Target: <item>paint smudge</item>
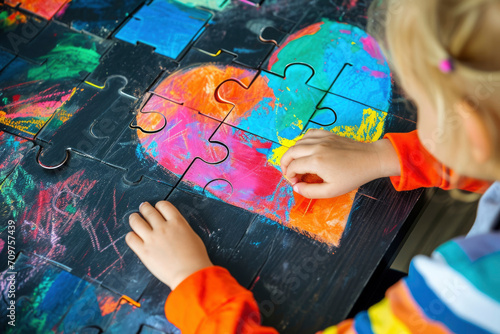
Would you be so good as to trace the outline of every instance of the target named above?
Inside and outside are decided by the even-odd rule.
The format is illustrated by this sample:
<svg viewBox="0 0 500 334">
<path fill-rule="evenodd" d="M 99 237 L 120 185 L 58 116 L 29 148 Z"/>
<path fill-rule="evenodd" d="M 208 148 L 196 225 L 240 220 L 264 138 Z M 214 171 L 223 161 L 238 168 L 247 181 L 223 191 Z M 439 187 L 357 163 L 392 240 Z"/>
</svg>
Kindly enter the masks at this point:
<svg viewBox="0 0 500 334">
<path fill-rule="evenodd" d="M 14 7 L 20 4 L 20 7 L 24 9 L 40 16 L 48 20 L 50 20 L 57 12 L 68 0 L 5 0 L 5 3 L 13 7 Z"/>
<path fill-rule="evenodd" d="M 4 180 L 12 171 L 15 167 L 21 160 L 26 153 L 33 145 L 33 143 L 25 139 L 15 136 L 9 134 L 3 131 L 0 131 L 0 185 Z"/>
<path fill-rule="evenodd" d="M 22 24 L 27 22 L 27 16 L 17 11 L 12 11 L 14 12 L 9 13 L 9 11 L 3 11 L 1 12 L 0 13 L 0 28 L 4 34 L 5 33 L 13 30 L 20 24 Z"/>
<path fill-rule="evenodd" d="M 0 123 L 9 128 L 13 133 L 33 138 L 58 108 L 74 94 L 76 86 L 80 83 L 80 77 L 86 73 L 90 73 L 99 65 L 100 53 L 96 51 L 95 39 L 89 37 L 80 38 L 80 34 L 68 32 L 59 36 L 57 45 L 45 55 L 37 59 L 42 65 L 17 58 L 8 65 L 0 74 L 0 80 L 2 84 L 0 88 L 1 97 L 0 104 Z"/>
<path fill-rule="evenodd" d="M 199 114 L 194 110 L 188 108 L 177 104 L 158 96 L 153 96 L 146 104 L 137 118 L 137 124 L 141 127 L 151 127 L 151 124 L 145 122 L 150 122 L 156 118 L 150 118 L 148 113 L 153 111 L 162 114 L 167 121 L 166 128 L 159 132 L 155 133 L 145 133 L 141 130 L 137 130 L 137 134 L 140 144 L 137 151 L 142 160 L 144 154 L 148 155 L 156 160 L 160 165 L 165 167 L 179 177 L 185 172 L 193 160 L 198 157 L 209 163 L 215 163 L 224 160 L 227 155 L 226 148 L 220 144 L 212 143 L 208 141 L 219 125 L 219 122 Z"/>
</svg>

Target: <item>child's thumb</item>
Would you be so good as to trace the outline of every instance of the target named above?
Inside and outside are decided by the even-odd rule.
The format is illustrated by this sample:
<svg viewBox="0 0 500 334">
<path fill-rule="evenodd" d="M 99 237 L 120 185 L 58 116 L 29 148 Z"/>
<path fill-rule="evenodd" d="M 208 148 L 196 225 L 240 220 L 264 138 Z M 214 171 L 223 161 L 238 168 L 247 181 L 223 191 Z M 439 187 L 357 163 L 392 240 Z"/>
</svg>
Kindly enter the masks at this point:
<svg viewBox="0 0 500 334">
<path fill-rule="evenodd" d="M 307 198 L 314 199 L 330 198 L 333 197 L 329 192 L 328 185 L 325 183 L 309 183 L 301 182 L 297 183 L 293 186 L 293 190 L 297 193 Z"/>
</svg>

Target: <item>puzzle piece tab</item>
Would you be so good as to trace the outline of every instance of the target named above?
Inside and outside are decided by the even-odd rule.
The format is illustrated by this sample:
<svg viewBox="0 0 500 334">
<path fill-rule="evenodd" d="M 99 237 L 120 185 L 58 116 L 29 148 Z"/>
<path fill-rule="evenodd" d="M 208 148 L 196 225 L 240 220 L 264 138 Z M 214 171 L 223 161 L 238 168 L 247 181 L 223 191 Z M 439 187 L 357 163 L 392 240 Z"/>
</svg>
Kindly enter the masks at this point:
<svg viewBox="0 0 500 334">
<path fill-rule="evenodd" d="M 391 76 L 389 67 L 376 41 L 363 30 L 353 25 L 336 22 L 323 17 L 319 22 L 308 25 L 290 35 L 269 58 L 265 65 L 268 70 L 279 75 L 283 75 L 286 67 L 292 63 L 306 63 L 314 69 L 314 76 L 309 80 L 308 84 L 319 89 L 332 92 L 387 112 L 391 101 Z"/>
<path fill-rule="evenodd" d="M 101 160 L 122 130 L 127 127 L 133 117 L 131 110 L 136 99 L 121 92 L 127 84 L 127 79 L 122 76 L 113 76 L 108 78 L 104 87 L 99 87 L 85 83 L 80 86 L 72 96 L 55 114 L 39 134 L 37 138 L 48 144 L 42 151 L 38 158 L 38 162 L 45 168 L 57 168 L 63 165 L 69 157 L 69 151 L 74 150 Z"/>
<path fill-rule="evenodd" d="M 140 43 L 133 45 L 120 41 L 116 41 L 112 48 L 102 57 L 99 64 L 87 79 L 87 81 L 101 87 L 109 76 L 120 75 L 126 77 L 128 81 L 126 86 L 122 91 L 129 95 L 136 97 L 141 97 L 144 93 L 161 73 L 170 73 L 178 67 L 177 63 L 161 55 L 154 52 L 154 48 Z"/>
<path fill-rule="evenodd" d="M 143 4 L 144 0 L 102 1 L 95 1 L 90 5 L 88 1 L 84 0 L 71 0 L 64 5 L 57 13 L 54 18 L 58 21 L 62 22 L 68 25 L 73 29 L 79 31 L 85 31 L 103 38 L 108 38 L 117 27 L 133 12 L 141 5 Z"/>
<path fill-rule="evenodd" d="M 222 11 L 216 13 L 205 31 L 196 42 L 194 46 L 213 54 L 217 54 L 220 50 L 224 50 L 237 56 L 236 62 L 254 68 L 260 68 L 260 66 L 275 46 L 273 43 L 264 42 L 260 38 L 264 29 L 272 29 L 275 38 L 280 40 L 285 37 L 286 33 L 293 28 L 294 23 L 274 15 L 274 9 L 266 9 L 257 7 L 237 1 L 233 1 Z"/>
<path fill-rule="evenodd" d="M 307 80 L 314 74 L 308 66 L 295 64 L 288 67 L 284 78 L 262 70 L 248 88 L 233 80 L 224 82 L 216 92 L 218 98 L 224 102 L 234 104 L 234 108 L 224 121 L 226 123 L 276 143 L 280 143 L 293 140 L 301 134 L 309 120 L 315 112 L 318 105 L 325 93 L 306 84 Z"/>
<path fill-rule="evenodd" d="M 183 58 L 178 69 L 173 73 L 166 72 L 164 76 L 152 90 L 155 94 L 200 112 L 221 121 L 224 119 L 232 108 L 232 105 L 226 104 L 221 104 L 216 98 L 215 93 L 219 85 L 223 82 L 230 79 L 236 80 L 248 86 L 256 76 L 258 71 L 234 63 L 235 56 L 224 52 L 219 52 L 216 56 L 212 56 L 195 48 L 192 48 Z"/>
<path fill-rule="evenodd" d="M 44 19 L 49 20 L 54 16 L 61 7 L 65 5 L 69 0 L 5 0 L 5 3 L 13 7 L 19 5 L 19 7 L 23 9 L 33 13 L 44 18 Z"/>
<path fill-rule="evenodd" d="M 131 127 L 124 131 L 104 159 L 108 163 L 127 169 L 127 179 L 134 181 L 144 175 L 171 185 L 175 185 L 179 179 L 195 159 L 200 159 L 209 163 L 217 163 L 223 161 L 227 156 L 227 148 L 219 142 L 212 141 L 211 137 L 221 123 L 201 114 L 196 111 L 165 99 L 153 94 L 147 101 Z M 155 130 L 159 132 L 148 133 L 140 129 Z"/>
<path fill-rule="evenodd" d="M 176 59 L 180 56 L 185 48 L 203 31 L 205 23 L 211 18 L 212 14 L 207 11 L 187 6 L 172 0 L 153 0 L 152 2 L 140 8 L 138 12 L 131 17 L 114 37 L 133 44 L 140 42 L 155 47 L 155 51 L 160 54 L 171 58 Z"/>
</svg>

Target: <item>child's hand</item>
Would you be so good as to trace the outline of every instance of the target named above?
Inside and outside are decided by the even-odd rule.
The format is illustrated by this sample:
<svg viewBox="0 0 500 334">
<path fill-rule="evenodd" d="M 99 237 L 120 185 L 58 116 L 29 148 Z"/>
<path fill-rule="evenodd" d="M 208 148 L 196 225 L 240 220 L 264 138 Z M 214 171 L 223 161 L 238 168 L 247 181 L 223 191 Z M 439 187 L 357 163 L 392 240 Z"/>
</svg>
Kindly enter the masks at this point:
<svg viewBox="0 0 500 334">
<path fill-rule="evenodd" d="M 341 195 L 353 190 L 370 181 L 382 177 L 400 175 L 400 166 L 398 157 L 390 141 L 385 139 L 372 143 L 364 143 L 341 137 L 327 131 L 314 129 L 309 131 L 292 147 L 284 154 L 281 160 L 281 167 L 285 176 L 294 186 L 294 191 L 308 198 L 329 198 Z M 323 183 L 303 183 L 302 176 L 306 174 L 315 174 L 323 179 Z"/>
<path fill-rule="evenodd" d="M 137 255 L 150 272 L 173 290 L 187 277 L 199 270 L 213 265 L 209 259 L 206 249 L 200 237 L 195 233 L 181 214 L 169 201 L 159 201 L 155 207 L 146 202 L 142 204 L 139 209 L 144 219 L 137 212 L 129 216 L 130 225 L 133 231 L 127 234 L 125 240 L 128 245 Z"/>
</svg>

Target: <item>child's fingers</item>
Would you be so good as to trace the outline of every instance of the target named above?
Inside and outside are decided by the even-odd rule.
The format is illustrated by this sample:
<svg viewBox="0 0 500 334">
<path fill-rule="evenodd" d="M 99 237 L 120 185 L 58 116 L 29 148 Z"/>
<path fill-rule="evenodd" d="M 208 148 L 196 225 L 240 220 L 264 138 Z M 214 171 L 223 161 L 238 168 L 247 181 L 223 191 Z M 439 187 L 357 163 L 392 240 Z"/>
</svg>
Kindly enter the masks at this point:
<svg viewBox="0 0 500 334">
<path fill-rule="evenodd" d="M 287 168 L 286 178 L 290 180 L 293 179 L 298 175 L 303 174 L 318 174 L 316 170 L 314 169 L 314 165 L 311 160 L 313 160 L 311 156 L 307 156 L 305 157 L 297 158 L 290 162 L 290 163 Z"/>
<path fill-rule="evenodd" d="M 181 213 L 178 210 L 173 204 L 167 201 L 158 201 L 155 206 L 157 210 L 161 213 L 165 220 L 170 221 L 168 220 L 174 221 L 179 219 L 176 218 L 182 217 Z"/>
<path fill-rule="evenodd" d="M 310 183 L 300 182 L 293 186 L 294 191 L 303 196 L 307 198 L 314 199 L 331 198 L 331 185 L 324 183 Z"/>
<path fill-rule="evenodd" d="M 158 225 L 163 223 L 165 219 L 162 215 L 157 209 L 147 202 L 145 202 L 140 205 L 139 210 L 145 219 L 151 226 L 153 228 Z"/>
<path fill-rule="evenodd" d="M 151 225 L 142 218 L 136 213 L 134 213 L 129 216 L 129 223 L 133 231 L 144 240 L 147 238 L 148 233 L 152 233 L 152 229 Z"/>
<path fill-rule="evenodd" d="M 296 145 L 288 149 L 282 157 L 280 163 L 283 173 L 288 176 L 287 170 L 291 162 L 302 157 L 311 155 L 311 146 L 307 145 Z"/>
<path fill-rule="evenodd" d="M 135 232 L 131 231 L 125 236 L 125 240 L 127 244 L 136 254 L 140 252 L 144 243 L 143 241 Z"/>
<path fill-rule="evenodd" d="M 310 138 L 321 138 L 332 135 L 332 133 L 328 131 L 320 129 L 309 129 L 303 137 L 303 139 Z"/>
</svg>

